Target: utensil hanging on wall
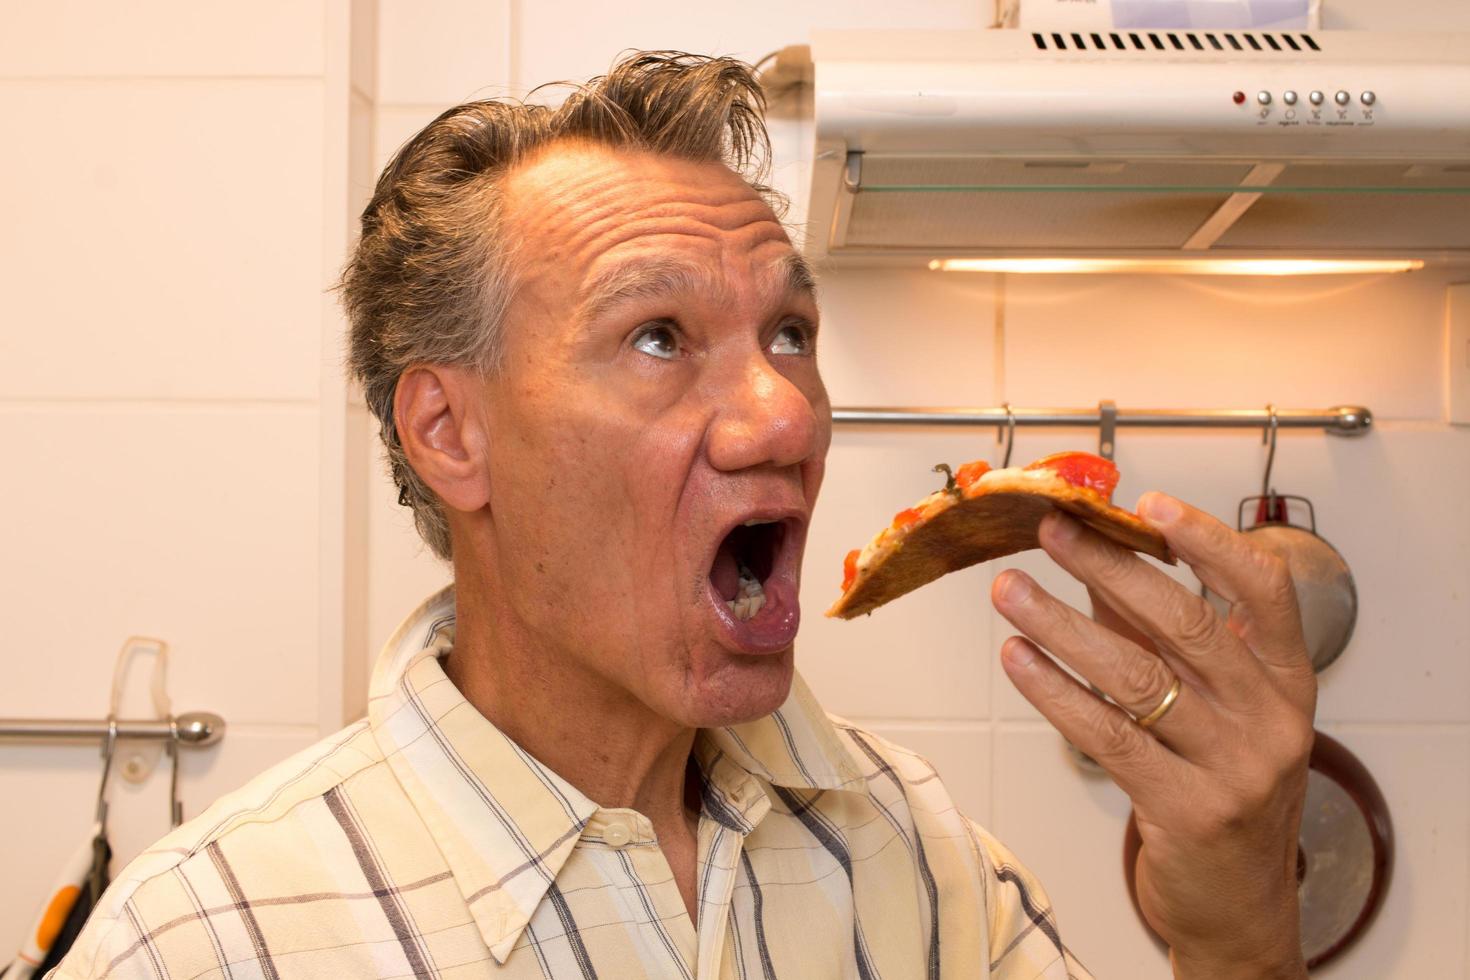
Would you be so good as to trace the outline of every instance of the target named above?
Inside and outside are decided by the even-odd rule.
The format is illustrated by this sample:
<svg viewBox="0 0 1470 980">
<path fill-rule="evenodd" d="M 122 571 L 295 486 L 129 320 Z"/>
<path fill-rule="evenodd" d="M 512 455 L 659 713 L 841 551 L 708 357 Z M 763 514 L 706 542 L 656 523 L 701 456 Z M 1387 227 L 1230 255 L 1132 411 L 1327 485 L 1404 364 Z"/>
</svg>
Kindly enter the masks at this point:
<svg viewBox="0 0 1470 980">
<path fill-rule="evenodd" d="M 1301 613 L 1304 636 L 1314 669 L 1320 673 L 1343 653 L 1351 638 L 1357 618 L 1358 597 L 1352 572 L 1342 555 L 1318 533 L 1313 503 L 1304 496 L 1277 493 L 1270 483 L 1276 451 L 1277 424 L 1274 406 L 1268 406 L 1271 420 L 1264 435 L 1270 442 L 1261 495 L 1243 498 L 1237 510 L 1237 529 L 1249 534 L 1253 543 L 1285 560 L 1291 575 Z M 1205 587 L 1202 592 L 1225 618 L 1230 614 L 1230 603 Z M 1308 526 L 1291 523 L 1291 503 L 1307 510 Z M 1254 505 L 1254 524 L 1245 527 L 1246 511 Z"/>
</svg>

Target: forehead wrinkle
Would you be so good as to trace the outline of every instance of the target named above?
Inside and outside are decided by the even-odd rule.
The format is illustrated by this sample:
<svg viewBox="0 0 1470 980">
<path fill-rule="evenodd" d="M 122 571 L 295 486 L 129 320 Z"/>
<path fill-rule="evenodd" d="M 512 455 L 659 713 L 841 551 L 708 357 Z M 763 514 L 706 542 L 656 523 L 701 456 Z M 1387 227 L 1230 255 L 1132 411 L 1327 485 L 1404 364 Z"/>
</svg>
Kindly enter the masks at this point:
<svg viewBox="0 0 1470 980">
<path fill-rule="evenodd" d="M 625 200 L 615 196 L 599 201 L 582 201 L 558 210 L 549 211 L 548 215 L 561 221 L 568 254 L 579 255 L 594 251 L 604 253 L 639 236 L 663 233 L 683 233 L 717 239 L 723 233 L 757 232 L 762 224 L 768 224 L 784 238 L 785 233 L 766 204 L 758 199 L 732 200 L 713 205 L 690 200 L 687 194 L 672 193 L 630 209 Z"/>
<path fill-rule="evenodd" d="M 583 298 L 579 306 L 579 320 L 590 321 L 618 305 L 631 299 L 663 297 L 707 291 L 724 296 L 727 292 L 725 280 L 710 265 L 666 257 L 625 262 L 592 276 L 583 286 Z"/>
<path fill-rule="evenodd" d="M 712 263 L 692 262 L 677 258 L 663 257 L 629 261 L 606 270 L 591 278 L 584 286 L 578 316 L 584 322 L 590 321 L 620 304 L 633 299 L 686 295 L 706 291 L 726 303 L 730 297 L 730 282 Z M 785 297 L 798 296 L 815 301 L 815 281 L 808 264 L 802 256 L 793 251 L 779 256 L 764 266 L 761 285 L 757 289 L 759 296 L 769 297 L 772 304 Z"/>
<path fill-rule="evenodd" d="M 694 184 L 663 174 L 641 175 L 595 169 L 590 173 L 537 174 L 530 186 L 522 185 L 514 199 L 523 220 L 533 220 L 543 227 L 550 223 L 573 231 L 569 239 L 574 249 L 610 219 L 621 222 L 664 217 L 693 217 L 717 229 L 731 230 L 767 217 L 775 221 L 768 204 L 742 179 Z"/>
</svg>

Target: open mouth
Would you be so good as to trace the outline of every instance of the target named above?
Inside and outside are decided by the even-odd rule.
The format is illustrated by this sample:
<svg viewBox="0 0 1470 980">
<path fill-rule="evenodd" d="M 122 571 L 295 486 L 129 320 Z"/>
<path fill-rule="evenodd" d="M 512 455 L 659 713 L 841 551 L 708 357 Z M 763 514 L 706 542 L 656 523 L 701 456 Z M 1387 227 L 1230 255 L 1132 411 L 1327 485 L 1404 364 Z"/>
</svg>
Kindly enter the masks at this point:
<svg viewBox="0 0 1470 980">
<path fill-rule="evenodd" d="M 720 543 L 712 564 L 710 579 L 717 594 L 738 621 L 744 622 L 753 619 L 767 603 L 765 583 L 770 579 L 788 532 L 787 524 L 781 521 L 753 519 L 731 530 Z"/>
</svg>

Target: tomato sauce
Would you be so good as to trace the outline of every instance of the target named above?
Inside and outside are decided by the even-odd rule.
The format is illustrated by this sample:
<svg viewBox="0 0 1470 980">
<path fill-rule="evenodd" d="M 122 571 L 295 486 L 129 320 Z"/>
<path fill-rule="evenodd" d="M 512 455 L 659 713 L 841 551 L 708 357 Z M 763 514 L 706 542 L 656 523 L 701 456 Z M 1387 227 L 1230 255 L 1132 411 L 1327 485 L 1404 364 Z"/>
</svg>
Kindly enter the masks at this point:
<svg viewBox="0 0 1470 980">
<path fill-rule="evenodd" d="M 854 549 L 846 555 L 843 566 L 844 570 L 844 574 L 842 588 L 844 592 L 850 588 L 857 576 L 857 562 L 861 552 L 859 549 Z"/>
<path fill-rule="evenodd" d="M 1086 452 L 1062 452 L 1045 457 L 1025 467 L 1027 471 L 1050 469 L 1069 484 L 1094 490 L 1110 501 L 1119 480 L 1119 471 L 1112 461 Z"/>
<path fill-rule="evenodd" d="M 962 492 L 967 491 L 992 469 L 989 464 L 981 459 L 961 465 L 955 473 L 955 483 Z"/>
<path fill-rule="evenodd" d="M 911 508 L 900 511 L 894 518 L 892 524 L 895 529 L 902 530 L 906 530 L 922 521 L 923 516 L 919 510 Z"/>
</svg>

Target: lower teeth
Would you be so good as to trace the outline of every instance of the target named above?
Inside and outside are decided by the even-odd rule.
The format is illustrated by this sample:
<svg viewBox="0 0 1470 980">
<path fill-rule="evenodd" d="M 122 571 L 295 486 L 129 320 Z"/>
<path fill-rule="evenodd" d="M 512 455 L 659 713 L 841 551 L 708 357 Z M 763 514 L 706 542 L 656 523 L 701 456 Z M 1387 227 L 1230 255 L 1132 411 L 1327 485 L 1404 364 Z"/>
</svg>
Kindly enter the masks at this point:
<svg viewBox="0 0 1470 980">
<path fill-rule="evenodd" d="M 739 578 L 736 598 L 725 602 L 738 620 L 747 621 L 755 616 L 765 603 L 765 597 L 761 581 L 742 563 L 739 567 Z"/>
</svg>

